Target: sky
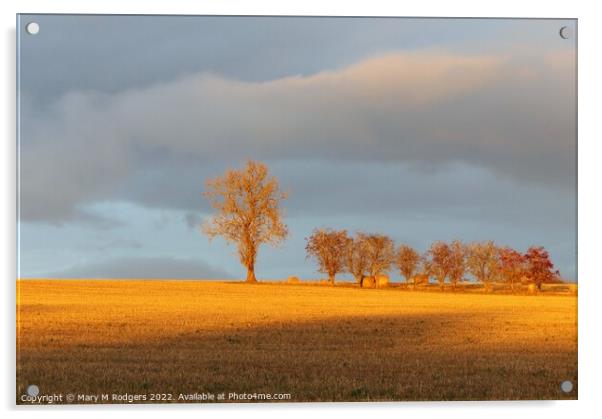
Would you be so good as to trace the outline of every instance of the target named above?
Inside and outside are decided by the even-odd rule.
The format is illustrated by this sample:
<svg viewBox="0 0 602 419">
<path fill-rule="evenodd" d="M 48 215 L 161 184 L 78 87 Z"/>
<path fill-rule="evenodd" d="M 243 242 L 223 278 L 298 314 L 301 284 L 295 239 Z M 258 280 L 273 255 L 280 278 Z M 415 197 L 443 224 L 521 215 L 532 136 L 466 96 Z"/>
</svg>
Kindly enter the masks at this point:
<svg viewBox="0 0 602 419">
<path fill-rule="evenodd" d="M 576 39 L 559 37 L 561 26 L 577 31 L 575 20 L 456 19 L 21 15 L 19 23 L 19 230 L 18 277 L 25 278 L 193 278 L 238 279 L 246 277 L 233 246 L 220 239 L 209 242 L 198 226 L 212 214 L 208 201 L 202 195 L 205 180 L 241 166 L 248 159 L 264 161 L 290 197 L 282 203 L 290 236 L 280 248 L 260 247 L 256 268 L 258 279 L 320 278 L 315 262 L 305 259 L 305 240 L 315 228 L 326 227 L 380 233 L 425 252 L 434 240 L 492 241 L 524 251 L 531 245 L 544 245 L 564 278 L 576 281 Z M 38 35 L 28 35 L 23 27 L 33 20 L 41 26 Z"/>
</svg>

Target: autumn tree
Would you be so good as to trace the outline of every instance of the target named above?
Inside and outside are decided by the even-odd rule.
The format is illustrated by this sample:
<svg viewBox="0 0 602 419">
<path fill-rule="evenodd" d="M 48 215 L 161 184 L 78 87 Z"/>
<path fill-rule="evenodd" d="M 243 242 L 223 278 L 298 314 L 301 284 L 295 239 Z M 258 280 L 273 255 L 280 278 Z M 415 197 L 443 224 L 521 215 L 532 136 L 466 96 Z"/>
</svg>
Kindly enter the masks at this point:
<svg viewBox="0 0 602 419">
<path fill-rule="evenodd" d="M 448 275 L 453 289 L 456 289 L 457 283 L 463 279 L 466 268 L 465 261 L 465 247 L 459 240 L 455 240 L 448 246 L 449 252 L 449 258 Z"/>
<path fill-rule="evenodd" d="M 518 282 L 525 273 L 526 265 L 525 267 L 526 257 L 519 252 L 509 247 L 505 247 L 498 250 L 499 260 L 499 271 L 505 280 L 510 283 L 511 289 L 514 290 L 514 284 Z"/>
<path fill-rule="evenodd" d="M 240 261 L 247 269 L 247 282 L 256 282 L 255 271 L 255 265 L 259 247 L 265 243 L 273 245 L 280 245 L 288 235 L 287 227 L 283 222 L 283 213 L 280 207 L 280 202 L 288 197 L 281 191 L 276 178 L 269 175 L 267 166 L 262 162 L 247 161 L 245 168 L 238 170 L 230 169 L 222 176 L 207 180 L 204 195 L 210 202 L 211 206 L 216 210 L 216 214 L 204 223 L 203 230 L 211 240 L 218 236 L 222 236 L 226 242 L 236 244 Z"/>
<path fill-rule="evenodd" d="M 414 279 L 414 286 L 416 286 L 416 280 L 415 276 L 417 272 L 421 260 L 421 256 L 416 250 L 411 247 L 407 245 L 400 245 L 397 252 L 396 259 L 396 264 L 402 276 L 404 276 L 408 284 L 413 277 Z"/>
<path fill-rule="evenodd" d="M 490 285 L 499 268 L 498 249 L 492 240 L 485 242 L 476 242 L 470 243 L 467 247 L 467 253 L 466 264 L 468 272 L 474 276 L 478 281 L 484 284 L 486 289 L 490 290 Z"/>
<path fill-rule="evenodd" d="M 431 276 L 434 276 L 434 272 L 430 255 L 430 250 L 425 252 L 425 253 L 421 255 L 419 267 L 420 271 L 420 275 L 422 275 L 426 277 L 427 281 L 428 282 Z"/>
<path fill-rule="evenodd" d="M 430 273 L 434 276 L 439 283 L 442 290 L 444 287 L 445 281 L 450 272 L 450 263 L 451 253 L 449 245 L 446 243 L 438 241 L 432 244 L 428 253 Z"/>
<path fill-rule="evenodd" d="M 348 242 L 348 246 L 346 251 L 345 264 L 346 271 L 352 274 L 358 284 L 361 283 L 361 279 L 368 272 L 370 267 L 369 250 L 365 236 L 361 234 L 356 234 L 355 238 L 350 238 Z"/>
<path fill-rule="evenodd" d="M 368 260 L 368 269 L 371 275 L 374 276 L 385 273 L 389 271 L 394 260 L 395 256 L 394 244 L 392 239 L 385 235 L 377 234 L 371 234 L 359 233 L 358 235 L 365 243 Z"/>
<path fill-rule="evenodd" d="M 553 270 L 554 266 L 547 251 L 542 246 L 531 246 L 524 255 L 526 261 L 527 275 L 532 282 L 537 286 L 538 290 L 541 290 L 542 283 L 550 282 L 558 275 L 558 271 L 554 272 Z"/>
<path fill-rule="evenodd" d="M 312 257 L 317 260 L 320 272 L 327 274 L 331 283 L 334 284 L 336 274 L 343 271 L 345 267 L 346 257 L 346 253 L 349 247 L 350 238 L 347 235 L 347 230 L 319 229 L 315 229 L 310 237 L 306 239 L 307 243 L 306 245 L 307 259 Z"/>
</svg>

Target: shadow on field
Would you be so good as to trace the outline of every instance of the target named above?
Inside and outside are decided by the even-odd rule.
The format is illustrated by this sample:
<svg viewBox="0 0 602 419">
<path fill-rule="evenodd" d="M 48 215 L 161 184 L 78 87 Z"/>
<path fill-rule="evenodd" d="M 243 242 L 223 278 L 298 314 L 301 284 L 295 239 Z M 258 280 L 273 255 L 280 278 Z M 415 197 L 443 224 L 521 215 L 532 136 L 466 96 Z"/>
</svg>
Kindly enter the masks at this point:
<svg viewBox="0 0 602 419">
<path fill-rule="evenodd" d="M 42 394 L 50 392 L 75 393 L 173 393 L 176 399 L 180 393 L 227 393 L 265 393 L 291 393 L 291 401 L 447 400 L 532 399 L 576 398 L 576 388 L 568 395 L 560 392 L 560 382 L 569 379 L 576 383 L 577 365 L 577 350 L 551 330 L 550 335 L 533 339 L 518 336 L 513 325 L 492 329 L 482 322 L 459 319 L 457 314 L 439 314 L 357 317 L 267 325 L 259 327 L 233 328 L 224 332 L 207 332 L 200 323 L 195 331 L 167 338 L 130 342 L 125 335 L 121 345 L 71 345 L 67 339 L 57 347 L 20 349 L 20 365 L 17 371 L 17 396 L 23 394 L 28 384 L 38 385 Z"/>
</svg>

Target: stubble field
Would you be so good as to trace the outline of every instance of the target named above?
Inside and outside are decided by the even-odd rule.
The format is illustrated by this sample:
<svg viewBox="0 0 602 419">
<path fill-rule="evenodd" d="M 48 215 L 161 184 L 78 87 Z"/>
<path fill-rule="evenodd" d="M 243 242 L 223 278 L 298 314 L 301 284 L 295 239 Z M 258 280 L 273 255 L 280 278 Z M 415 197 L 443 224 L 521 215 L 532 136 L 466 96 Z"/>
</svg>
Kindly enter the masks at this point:
<svg viewBox="0 0 602 419">
<path fill-rule="evenodd" d="M 63 280 L 20 280 L 17 285 L 17 404 L 29 384 L 37 384 L 41 393 L 86 394 L 171 394 L 175 402 L 180 394 L 225 393 L 227 402 L 229 393 L 266 394 L 287 393 L 292 401 L 460 400 L 521 399 L 576 399 L 577 388 L 565 395 L 559 388 L 563 380 L 577 381 L 577 296 L 532 296 L 410 291 L 406 290 L 275 284 L 249 284 L 205 281 Z"/>
</svg>

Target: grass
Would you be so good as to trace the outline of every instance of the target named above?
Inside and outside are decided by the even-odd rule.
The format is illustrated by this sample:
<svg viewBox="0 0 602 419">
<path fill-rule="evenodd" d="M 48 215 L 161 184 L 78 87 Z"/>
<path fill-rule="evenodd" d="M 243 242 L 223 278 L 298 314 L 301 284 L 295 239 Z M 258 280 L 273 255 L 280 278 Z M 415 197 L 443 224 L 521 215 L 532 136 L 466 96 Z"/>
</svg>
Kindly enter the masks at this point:
<svg viewBox="0 0 602 419">
<path fill-rule="evenodd" d="M 560 391 L 560 383 L 568 379 L 577 382 L 577 299 L 575 295 L 554 295 L 538 296 L 409 291 L 400 289 L 371 289 L 275 284 L 255 284 L 199 281 L 69 280 L 20 280 L 17 289 L 17 403 L 29 384 L 39 385 L 40 393 L 135 394 L 171 393 L 177 398 L 180 393 L 291 393 L 291 401 L 458 400 L 537 399 L 576 399 L 577 389 L 566 395 Z"/>
</svg>

